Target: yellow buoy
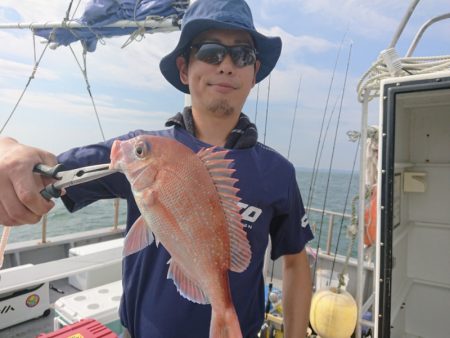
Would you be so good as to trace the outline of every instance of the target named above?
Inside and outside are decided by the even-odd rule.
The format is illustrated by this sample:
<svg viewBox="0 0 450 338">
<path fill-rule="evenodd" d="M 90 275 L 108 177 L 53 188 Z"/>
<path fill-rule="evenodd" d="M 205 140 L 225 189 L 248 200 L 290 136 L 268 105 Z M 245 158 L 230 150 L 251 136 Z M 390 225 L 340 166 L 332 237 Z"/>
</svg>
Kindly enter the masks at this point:
<svg viewBox="0 0 450 338">
<path fill-rule="evenodd" d="M 343 290 L 338 293 L 337 288 L 331 288 L 318 291 L 314 295 L 311 302 L 310 319 L 311 324 L 316 333 L 322 338 L 349 338 L 355 329 L 357 318 L 357 306 L 355 301 L 351 294 Z"/>
</svg>

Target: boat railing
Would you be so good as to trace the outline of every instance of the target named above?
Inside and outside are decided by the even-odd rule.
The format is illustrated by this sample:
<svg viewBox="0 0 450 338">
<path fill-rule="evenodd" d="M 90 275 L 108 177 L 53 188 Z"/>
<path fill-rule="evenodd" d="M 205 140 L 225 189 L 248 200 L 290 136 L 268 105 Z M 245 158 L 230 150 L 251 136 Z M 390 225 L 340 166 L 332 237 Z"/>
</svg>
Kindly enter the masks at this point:
<svg viewBox="0 0 450 338">
<path fill-rule="evenodd" d="M 307 209 L 310 222 L 313 231 L 317 237 L 318 226 L 322 223 L 323 225 L 322 234 L 325 230 L 328 235 L 321 240 L 320 246 L 325 247 L 324 253 L 331 256 L 333 248 L 335 248 L 337 244 L 334 237 L 340 232 L 335 227 L 340 225 L 343 220 L 343 228 L 347 229 L 351 221 L 351 215 L 340 212 L 317 208 L 311 208 L 313 207 Z M 114 200 L 114 221 L 111 226 L 112 230 L 116 232 L 119 226 L 119 200 Z M 47 218 L 45 214 L 42 220 L 41 241 L 43 244 L 47 242 Z M 345 246 L 340 246 L 343 253 L 345 249 Z"/>
<path fill-rule="evenodd" d="M 114 207 L 114 219 L 113 223 L 111 227 L 113 232 L 117 232 L 119 229 L 119 213 L 120 199 L 116 198 L 113 203 Z M 47 214 L 46 214 L 42 217 L 41 226 L 42 224 L 41 231 L 41 243 L 44 244 L 47 242 Z"/>
<path fill-rule="evenodd" d="M 312 208 L 307 208 L 308 218 L 309 218 L 311 227 L 316 238 L 313 242 L 316 246 L 319 228 L 322 223 L 323 228 L 322 233 L 323 235 L 326 230 L 327 236 L 320 239 L 319 247 L 326 247 L 324 252 L 328 255 L 334 254 L 334 250 L 338 245 L 338 253 L 345 254 L 346 246 L 338 244 L 336 239 L 334 242 L 335 236 L 339 234 L 340 229 L 339 228 L 342 222 L 342 228 L 347 229 L 351 222 L 352 215 L 318 208 Z"/>
</svg>

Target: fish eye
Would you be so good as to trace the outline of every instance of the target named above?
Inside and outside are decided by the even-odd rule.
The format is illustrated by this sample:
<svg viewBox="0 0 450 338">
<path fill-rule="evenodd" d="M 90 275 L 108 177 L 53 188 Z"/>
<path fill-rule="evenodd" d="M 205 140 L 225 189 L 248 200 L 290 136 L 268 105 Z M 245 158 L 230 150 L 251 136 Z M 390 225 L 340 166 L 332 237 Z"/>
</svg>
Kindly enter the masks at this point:
<svg viewBox="0 0 450 338">
<path fill-rule="evenodd" d="M 140 143 L 136 144 L 134 151 L 135 151 L 135 155 L 139 158 L 141 158 L 141 159 L 145 157 L 147 152 L 147 146 L 145 142 L 138 142 Z"/>
</svg>

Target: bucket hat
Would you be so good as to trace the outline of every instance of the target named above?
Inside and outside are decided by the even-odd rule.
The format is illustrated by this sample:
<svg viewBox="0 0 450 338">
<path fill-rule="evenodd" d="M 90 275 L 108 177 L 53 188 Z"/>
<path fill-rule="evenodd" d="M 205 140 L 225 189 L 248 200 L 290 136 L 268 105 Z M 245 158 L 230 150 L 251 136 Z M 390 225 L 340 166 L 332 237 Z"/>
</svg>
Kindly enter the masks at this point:
<svg viewBox="0 0 450 338">
<path fill-rule="evenodd" d="M 250 8 L 244 0 L 197 0 L 188 8 L 184 15 L 181 26 L 181 34 L 177 45 L 174 50 L 163 58 L 160 63 L 160 69 L 164 77 L 176 88 L 185 93 L 189 94 L 189 87 L 181 82 L 176 62 L 177 57 L 181 55 L 189 45 L 192 40 L 202 32 L 213 29 L 235 29 L 247 31 L 252 36 L 257 52 L 257 57 L 261 64 L 260 68 L 256 76 L 256 84 L 267 77 L 275 66 L 279 58 L 281 51 L 282 43 L 280 37 L 269 37 L 257 32 L 254 26 Z"/>
</svg>

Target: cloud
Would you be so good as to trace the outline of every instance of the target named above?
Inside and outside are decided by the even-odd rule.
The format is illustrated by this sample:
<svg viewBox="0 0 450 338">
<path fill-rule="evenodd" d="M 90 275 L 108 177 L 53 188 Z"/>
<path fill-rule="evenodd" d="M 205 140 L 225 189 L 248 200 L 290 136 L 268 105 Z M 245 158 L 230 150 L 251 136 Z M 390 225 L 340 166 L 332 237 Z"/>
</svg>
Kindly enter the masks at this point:
<svg viewBox="0 0 450 338">
<path fill-rule="evenodd" d="M 2 6 L 5 11 L 11 12 L 13 11 L 22 17 L 23 22 L 38 22 L 57 21 L 61 21 L 64 17 L 70 2 L 64 1 L 47 1 L 39 3 L 39 5 L 33 0 L 24 0 L 20 1 L 10 0 L 2 0 Z M 80 5 L 79 10 L 83 10 L 84 5 L 87 0 L 83 0 Z"/>
<path fill-rule="evenodd" d="M 276 2 L 269 0 L 263 0 L 262 3 L 264 13 L 271 13 L 281 7 L 288 13 L 295 13 L 299 21 L 306 25 L 312 22 L 319 23 L 324 27 L 345 27 L 350 25 L 350 30 L 353 35 L 366 37 L 372 39 L 381 37 L 387 32 L 393 32 L 397 26 L 398 22 L 398 18 L 394 18 L 389 15 L 401 13 L 406 10 L 407 4 L 403 2 L 393 2 L 389 0 L 366 1 L 358 0 L 304 0 L 300 1 L 296 0 L 277 0 Z"/>
<path fill-rule="evenodd" d="M 72 115 L 82 117 L 93 116 L 94 111 L 90 99 L 86 96 L 67 94 L 58 94 L 49 92 L 35 91 L 30 91 L 25 97 L 21 105 L 21 110 L 28 111 L 40 111 L 52 114 L 59 114 Z M 132 120 L 137 120 L 141 118 L 148 118 L 151 114 L 152 118 L 159 119 L 166 116 L 167 112 L 154 112 L 149 114 L 147 110 L 134 109 L 129 107 L 120 107 L 114 97 L 103 95 L 98 95 L 95 99 L 96 106 L 99 113 L 103 118 L 116 121 L 123 121 L 123 117 L 126 116 Z M 15 100 L 20 94 L 20 90 L 6 89 L 0 89 L 0 103 L 10 106 L 15 105 Z M 3 113 L 0 118 L 4 118 Z"/>
<path fill-rule="evenodd" d="M 7 80 L 19 80 L 25 82 L 32 73 L 33 65 L 26 64 L 12 61 L 3 59 L 0 59 L 0 78 Z M 54 80 L 58 78 L 58 75 L 50 69 L 40 69 L 39 74 L 40 78 L 48 80 Z"/>
<path fill-rule="evenodd" d="M 159 63 L 161 58 L 172 50 L 176 44 L 179 34 L 177 31 L 169 34 L 147 34 L 142 41 L 136 41 L 124 48 L 121 48 L 127 38 L 125 37 L 110 39 L 105 39 L 106 45 L 99 45 L 96 51 L 88 54 L 88 59 L 90 66 L 91 76 L 101 81 L 116 81 L 120 78 L 120 86 L 138 89 L 153 90 L 161 90 L 169 88 L 169 84 L 165 80 L 159 70 Z"/>
<path fill-rule="evenodd" d="M 5 134 L 15 138 L 26 144 L 33 145 L 57 153 L 74 146 L 99 142 L 101 138 L 93 107 L 89 99 L 85 96 L 69 94 L 56 94 L 51 92 L 31 90 L 27 93 L 5 129 Z M 165 120 L 174 114 L 171 112 L 153 109 L 148 105 L 138 109 L 128 102 L 123 102 L 119 99 L 106 95 L 98 95 L 95 100 L 98 113 L 106 138 L 124 134 L 131 130 L 140 129 L 154 130 L 161 129 Z M 20 94 L 20 90 L 0 89 L 0 127 L 4 124 L 10 112 Z"/>
<path fill-rule="evenodd" d="M 300 52 L 321 53 L 326 52 L 337 47 L 335 44 L 325 39 L 317 37 L 311 36 L 306 35 L 296 36 L 284 30 L 278 26 L 274 26 L 269 28 L 258 27 L 258 29 L 262 34 L 270 36 L 278 36 L 282 39 L 283 43 L 283 48 L 282 53 L 286 55 L 291 54 L 295 52 Z"/>
</svg>

